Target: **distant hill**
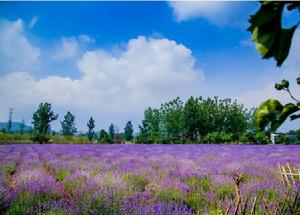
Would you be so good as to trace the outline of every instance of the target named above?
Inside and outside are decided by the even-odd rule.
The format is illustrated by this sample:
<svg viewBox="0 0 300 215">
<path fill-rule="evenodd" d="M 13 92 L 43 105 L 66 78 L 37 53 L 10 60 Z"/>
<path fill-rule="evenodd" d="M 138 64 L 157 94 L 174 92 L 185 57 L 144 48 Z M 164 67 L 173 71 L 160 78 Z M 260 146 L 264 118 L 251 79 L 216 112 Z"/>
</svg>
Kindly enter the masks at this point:
<svg viewBox="0 0 300 215">
<path fill-rule="evenodd" d="M 19 122 L 12 122 L 12 131 L 16 132 L 19 131 L 20 131 L 20 127 L 21 123 Z M 0 130 L 4 129 L 7 130 L 8 122 L 0 122 Z M 24 130 L 25 131 L 32 130 L 32 127 L 27 125 L 25 125 Z"/>
</svg>

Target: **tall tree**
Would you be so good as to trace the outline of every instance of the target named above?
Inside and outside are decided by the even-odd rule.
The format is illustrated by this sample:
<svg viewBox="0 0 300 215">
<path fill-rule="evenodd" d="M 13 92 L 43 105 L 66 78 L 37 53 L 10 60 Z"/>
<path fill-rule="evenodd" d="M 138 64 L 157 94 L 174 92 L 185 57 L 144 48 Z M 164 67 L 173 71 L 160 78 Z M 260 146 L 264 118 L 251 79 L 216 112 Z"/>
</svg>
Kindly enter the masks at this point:
<svg viewBox="0 0 300 215">
<path fill-rule="evenodd" d="M 131 141 L 133 138 L 133 133 L 134 129 L 133 131 L 133 126 L 131 122 L 132 121 L 128 121 L 126 124 L 125 128 L 124 129 L 124 136 L 126 141 Z"/>
<path fill-rule="evenodd" d="M 139 128 L 140 132 L 139 139 L 140 142 L 145 142 L 149 143 L 154 141 L 154 139 L 160 137 L 160 129 L 161 119 L 159 110 L 154 108 L 149 107 L 149 108 L 145 110 L 144 114 L 144 118 L 141 125 L 139 125 Z"/>
<path fill-rule="evenodd" d="M 161 112 L 162 126 L 164 134 L 166 134 L 168 138 L 174 139 L 178 139 L 184 136 L 184 120 L 183 103 L 178 96 L 177 98 L 162 105 L 160 110 Z"/>
<path fill-rule="evenodd" d="M 7 128 L 8 132 L 11 132 L 12 130 L 12 122 L 13 108 L 9 108 L 9 118 Z"/>
<path fill-rule="evenodd" d="M 23 134 L 24 133 L 25 125 L 25 120 L 23 119 L 21 123 L 19 125 L 20 129 L 20 133 Z"/>
<path fill-rule="evenodd" d="M 199 134 L 199 127 L 200 123 L 199 114 L 199 101 L 197 98 L 191 97 L 187 100 L 187 101 L 184 106 L 184 122 L 186 131 L 186 135 L 188 139 L 194 140 L 196 139 L 198 134 Z"/>
<path fill-rule="evenodd" d="M 112 140 L 107 132 L 103 129 L 101 129 L 99 133 L 99 137 L 98 142 L 101 143 L 105 144 L 112 143 Z"/>
<path fill-rule="evenodd" d="M 50 123 L 58 118 L 58 114 L 54 114 L 54 113 L 51 109 L 51 104 L 46 102 L 45 103 L 41 103 L 38 108 L 33 114 L 33 119 L 32 123 L 34 128 L 35 135 L 36 133 L 34 140 L 38 141 L 40 143 L 47 142 L 48 140 L 49 139 L 45 136 L 50 132 L 51 128 L 51 127 Z"/>
<path fill-rule="evenodd" d="M 71 136 L 75 134 L 76 132 L 77 134 L 77 129 L 75 125 L 75 117 L 69 110 L 65 116 L 64 115 L 64 119 L 65 120 L 61 121 L 62 133 L 64 135 Z"/>
<path fill-rule="evenodd" d="M 92 141 L 93 138 L 95 133 L 93 129 L 95 128 L 95 122 L 93 118 L 91 116 L 87 124 L 88 130 L 87 135 L 89 140 Z"/>
<path fill-rule="evenodd" d="M 111 123 L 109 127 L 109 137 L 112 139 L 110 140 L 114 140 L 115 134 L 115 127 L 113 123 Z"/>
</svg>

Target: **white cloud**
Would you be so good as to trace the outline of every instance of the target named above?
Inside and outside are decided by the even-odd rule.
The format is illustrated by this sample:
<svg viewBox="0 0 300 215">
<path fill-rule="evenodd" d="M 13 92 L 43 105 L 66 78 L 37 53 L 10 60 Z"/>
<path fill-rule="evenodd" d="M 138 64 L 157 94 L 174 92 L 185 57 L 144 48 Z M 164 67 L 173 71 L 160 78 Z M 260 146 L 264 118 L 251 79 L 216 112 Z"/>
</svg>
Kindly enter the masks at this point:
<svg viewBox="0 0 300 215">
<path fill-rule="evenodd" d="M 77 39 L 74 37 L 63 37 L 61 38 L 61 42 L 59 45 L 56 49 L 52 56 L 53 59 L 58 60 L 64 60 L 76 57 L 79 53 L 79 45 Z"/>
<path fill-rule="evenodd" d="M 80 79 L 72 79 L 68 77 L 54 76 L 49 76 L 42 79 L 38 79 L 27 73 L 11 73 L 4 76 L 0 79 L 0 97 L 3 105 L 2 106 L 0 112 L 6 111 L 8 107 L 12 106 L 25 109 L 32 113 L 39 102 L 47 101 L 51 103 L 59 113 L 65 114 L 65 111 L 69 109 L 74 112 L 81 122 L 81 128 L 85 128 L 86 121 L 90 115 L 101 120 L 101 125 L 107 125 L 111 122 L 125 123 L 126 120 L 132 120 L 138 123 L 143 114 L 144 109 L 150 106 L 157 106 L 164 102 L 177 96 L 186 97 L 192 95 L 198 95 L 204 78 L 202 71 L 195 68 L 195 60 L 190 50 L 184 46 L 168 39 L 159 39 L 147 38 L 142 36 L 129 41 L 125 50 L 121 51 L 117 57 L 109 52 L 101 49 L 85 52 L 78 64 L 78 68 L 82 75 Z"/>
<path fill-rule="evenodd" d="M 15 72 L 20 72 L 18 71 L 27 72 L 31 72 L 35 70 L 39 65 L 40 49 L 33 46 L 25 36 L 24 29 L 24 25 L 22 20 L 19 19 L 13 22 L 6 20 L 0 20 L 0 36 L 1 34 L 0 41 L 0 73 Z"/>
<path fill-rule="evenodd" d="M 173 2 L 169 2 L 169 5 L 173 8 L 174 12 L 173 10 L 175 16 L 178 21 L 183 21 L 194 18 L 199 17 L 207 18 L 208 19 L 215 23 L 219 23 L 221 21 L 219 17 L 219 13 L 224 11 L 225 9 L 226 11 L 226 2 L 214 2 L 204 1 L 198 2 L 200 1 L 183 2 L 171 1 Z"/>
<path fill-rule="evenodd" d="M 82 34 L 78 36 L 79 41 L 83 43 L 93 43 L 96 41 L 88 35 L 84 34 Z"/>
<path fill-rule="evenodd" d="M 32 18 L 28 26 L 31 30 L 32 29 L 38 21 L 39 20 L 38 17 L 36 17 L 36 16 Z"/>
<path fill-rule="evenodd" d="M 172 1 L 168 4 L 173 10 L 173 14 L 175 18 L 178 22 L 186 21 L 192 19 L 199 18 L 203 18 L 207 20 L 211 23 L 218 26 L 224 26 L 228 25 L 233 26 L 244 26 L 245 23 L 250 14 L 249 13 L 247 6 L 250 5 L 240 4 L 239 2 L 205 1 Z"/>
</svg>

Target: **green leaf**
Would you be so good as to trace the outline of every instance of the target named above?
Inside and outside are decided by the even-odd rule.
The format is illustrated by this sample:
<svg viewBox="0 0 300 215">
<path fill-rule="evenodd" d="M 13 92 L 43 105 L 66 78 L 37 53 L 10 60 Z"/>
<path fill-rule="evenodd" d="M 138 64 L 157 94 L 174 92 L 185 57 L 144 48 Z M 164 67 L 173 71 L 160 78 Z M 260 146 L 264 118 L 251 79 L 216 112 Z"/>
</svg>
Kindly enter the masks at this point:
<svg viewBox="0 0 300 215">
<path fill-rule="evenodd" d="M 282 124 L 287 118 L 289 116 L 297 111 L 299 111 L 299 107 L 297 105 L 290 103 L 283 106 L 282 105 L 278 100 L 272 99 L 270 99 L 261 104 L 256 113 L 255 117 L 258 128 L 263 131 L 267 126 L 270 126 L 270 130 L 272 131 L 276 131 Z"/>
<path fill-rule="evenodd" d="M 262 130 L 264 130 L 272 121 L 276 120 L 277 116 L 280 115 L 281 112 L 283 108 L 282 104 L 277 100 L 275 99 L 269 99 L 260 105 L 256 112 L 255 116 L 255 120 L 259 129 Z"/>
<path fill-rule="evenodd" d="M 288 103 L 290 104 L 286 104 L 283 108 L 281 112 L 277 117 L 276 119 L 271 122 L 271 129 L 275 131 L 287 118 L 290 115 L 294 113 L 299 110 L 298 106 L 294 105 L 296 104 Z"/>
<path fill-rule="evenodd" d="M 277 62 L 277 66 L 279 66 L 280 67 L 287 57 L 289 53 L 290 48 L 293 35 L 297 27 L 297 25 L 294 25 L 294 26 L 288 29 L 282 29 L 281 28 L 280 33 L 278 33 L 275 39 L 274 44 L 272 47 L 273 48 L 270 53 L 270 57 L 274 57 Z"/>
<path fill-rule="evenodd" d="M 256 50 L 260 53 L 261 57 L 265 59 L 270 58 L 274 58 L 277 62 L 277 66 L 280 67 L 287 57 L 291 46 L 291 41 L 297 25 L 287 29 L 282 29 L 281 23 L 282 15 L 284 7 L 287 2 L 274 2 L 262 2 L 260 9 L 256 13 L 255 15 L 252 15 L 249 21 L 251 24 L 248 29 L 252 34 L 252 41 L 256 43 Z"/>
</svg>

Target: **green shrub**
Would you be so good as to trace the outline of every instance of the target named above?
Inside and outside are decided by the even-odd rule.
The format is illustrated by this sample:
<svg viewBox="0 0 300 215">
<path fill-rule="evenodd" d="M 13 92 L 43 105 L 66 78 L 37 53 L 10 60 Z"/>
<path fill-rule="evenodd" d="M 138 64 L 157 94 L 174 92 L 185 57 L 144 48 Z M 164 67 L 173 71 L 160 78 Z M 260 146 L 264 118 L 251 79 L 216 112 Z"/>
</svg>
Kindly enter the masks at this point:
<svg viewBox="0 0 300 215">
<path fill-rule="evenodd" d="M 56 172 L 55 173 L 55 178 L 59 181 L 63 181 L 69 174 L 70 176 L 70 171 L 66 169 L 60 169 Z"/>
<path fill-rule="evenodd" d="M 263 144 L 268 144 L 270 141 L 269 137 L 263 132 L 259 132 L 255 134 L 255 137 L 256 143 Z"/>
<path fill-rule="evenodd" d="M 227 185 L 222 185 L 218 187 L 217 187 L 216 191 L 217 197 L 219 200 L 224 200 L 228 198 L 232 198 L 234 195 L 234 187 L 233 185 L 225 184 Z"/>
<path fill-rule="evenodd" d="M 148 181 L 145 177 L 141 175 L 126 174 L 122 176 L 122 179 L 126 181 L 130 186 L 133 191 L 142 192 L 144 191 L 146 186 L 147 186 L 148 182 Z"/>
<path fill-rule="evenodd" d="M 170 187 L 165 187 L 159 190 L 157 190 L 156 194 L 158 198 L 164 201 L 180 201 L 183 197 L 182 192 L 178 189 L 174 187 L 168 186 Z"/>
<path fill-rule="evenodd" d="M 186 183 L 189 185 L 192 190 L 198 191 L 202 191 L 206 192 L 210 190 L 211 186 L 211 181 L 207 178 L 198 178 L 194 176 L 193 176 L 188 179 L 187 179 Z"/>
<path fill-rule="evenodd" d="M 289 144 L 291 142 L 287 135 L 282 135 L 278 138 L 277 142 L 281 144 Z"/>
<path fill-rule="evenodd" d="M 233 134 L 229 133 L 226 133 L 222 131 L 223 132 L 215 132 L 209 133 L 202 138 L 204 139 L 202 139 L 204 143 L 228 143 L 233 142 L 234 138 L 233 139 Z"/>
<path fill-rule="evenodd" d="M 203 210 L 204 208 L 209 206 L 210 203 L 204 195 L 200 193 L 194 193 L 190 195 L 189 195 L 186 200 L 185 202 L 188 207 L 194 212 Z"/>
</svg>

